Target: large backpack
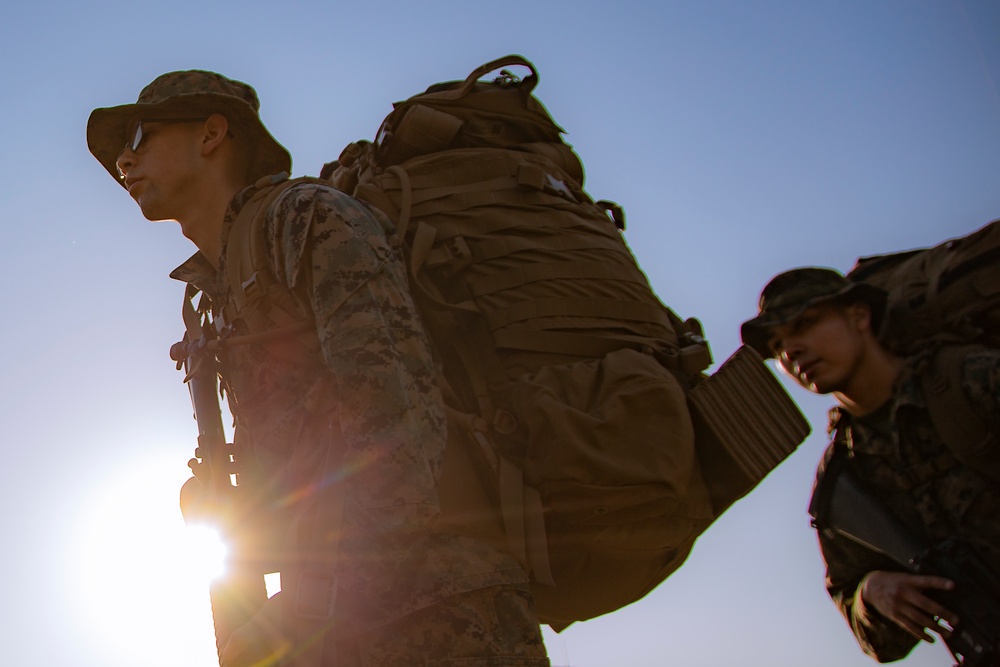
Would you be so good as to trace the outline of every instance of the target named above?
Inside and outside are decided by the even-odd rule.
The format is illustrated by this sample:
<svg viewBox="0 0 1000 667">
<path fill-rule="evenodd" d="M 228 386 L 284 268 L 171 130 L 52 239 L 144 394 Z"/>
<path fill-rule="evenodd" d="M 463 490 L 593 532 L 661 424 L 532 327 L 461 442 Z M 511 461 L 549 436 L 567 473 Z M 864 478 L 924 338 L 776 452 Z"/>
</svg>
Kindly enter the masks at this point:
<svg viewBox="0 0 1000 667">
<path fill-rule="evenodd" d="M 1000 348 L 1000 220 L 995 220 L 968 235 L 948 240 L 932 247 L 860 258 L 848 274 L 849 279 L 870 283 L 887 291 L 888 298 L 879 333 L 880 340 L 896 354 L 907 357 L 920 356 L 918 371 L 929 412 L 938 433 L 959 460 L 996 479 L 1000 479 L 1000 447 L 995 439 L 1000 432 L 1000 418 L 986 423 L 971 406 L 961 387 L 962 363 L 969 351 L 976 347 Z"/>
<path fill-rule="evenodd" d="M 353 142 L 317 179 L 296 179 L 263 188 L 242 211 L 231 232 L 227 260 L 228 282 L 233 292 L 226 320 L 243 319 L 249 332 L 295 327 L 297 300 L 274 278 L 262 253 L 262 222 L 283 192 L 303 181 L 332 184 L 384 213 L 408 265 L 411 290 L 443 367 L 441 382 L 449 417 L 449 441 L 439 488 L 442 510 L 438 528 L 481 537 L 515 554 L 530 574 L 540 619 L 555 629 L 614 610 L 645 595 L 684 562 L 697 536 L 732 503 L 750 491 L 806 437 L 810 427 L 758 355 L 743 347 L 710 378 L 703 373 L 712 361 L 698 321 L 681 318 L 657 299 L 623 239 L 624 215 L 615 203 L 594 201 L 583 189 L 583 165 L 532 91 L 539 79 L 532 64 L 519 56 L 509 56 L 479 67 L 462 82 L 439 84 L 395 106 L 372 141 Z M 491 82 L 478 81 L 484 74 L 516 64 L 530 69 L 523 80 L 505 70 Z"/>
<path fill-rule="evenodd" d="M 860 258 L 848 274 L 849 279 L 873 284 L 888 291 L 887 307 L 879 335 L 884 344 L 900 356 L 910 356 L 924 350 L 929 346 L 950 343 L 977 343 L 992 347 L 1000 347 L 1000 220 L 995 220 L 968 235 L 948 240 L 932 247 Z"/>
</svg>

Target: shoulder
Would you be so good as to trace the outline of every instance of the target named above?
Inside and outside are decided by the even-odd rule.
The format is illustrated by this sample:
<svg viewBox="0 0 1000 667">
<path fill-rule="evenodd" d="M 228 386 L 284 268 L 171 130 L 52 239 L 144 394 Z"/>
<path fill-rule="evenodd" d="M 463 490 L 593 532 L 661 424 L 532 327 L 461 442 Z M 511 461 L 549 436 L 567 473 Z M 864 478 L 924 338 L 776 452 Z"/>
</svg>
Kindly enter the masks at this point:
<svg viewBox="0 0 1000 667">
<path fill-rule="evenodd" d="M 996 384 L 998 370 L 1000 370 L 1000 349 L 981 347 L 975 347 L 965 351 L 961 358 L 963 380 L 967 382 L 990 383 Z"/>
<path fill-rule="evenodd" d="M 960 378 L 962 389 L 972 402 L 986 414 L 996 416 L 1000 410 L 1000 350 L 989 348 L 975 348 L 966 352 L 961 358 Z"/>
<path fill-rule="evenodd" d="M 367 204 L 336 188 L 332 184 L 316 178 L 295 179 L 280 195 L 272 207 L 272 217 L 280 220 L 299 217 L 307 214 L 313 217 L 334 218 L 349 222 L 372 222 L 381 224 L 380 215 Z"/>
<path fill-rule="evenodd" d="M 385 218 L 366 204 L 318 179 L 305 179 L 294 182 L 283 190 L 271 205 L 265 223 L 265 240 L 271 255 L 271 263 L 289 286 L 295 286 L 304 269 L 312 271 L 321 266 L 325 271 L 338 270 L 370 275 L 394 256 Z"/>
<path fill-rule="evenodd" d="M 965 394 L 975 402 L 979 399 L 991 394 L 995 396 L 1000 392 L 1000 349 L 976 345 L 954 345 L 941 347 L 926 361 L 916 363 L 914 376 L 920 376 L 925 383 L 925 392 L 936 382 L 947 384 L 955 383 L 960 386 Z M 929 379 L 931 384 L 927 385 Z"/>
<path fill-rule="evenodd" d="M 293 179 L 277 186 L 285 188 L 276 204 L 284 206 L 294 202 L 323 201 L 331 204 L 352 199 L 353 197 L 337 189 L 327 182 L 317 178 L 309 177 L 302 177 Z"/>
<path fill-rule="evenodd" d="M 388 236 L 391 226 L 385 216 L 365 203 L 319 179 L 307 178 L 291 182 L 270 206 L 267 223 L 272 238 L 301 247 L 309 236 L 325 241 L 358 236 L 365 238 L 370 242 Z"/>
<path fill-rule="evenodd" d="M 1000 390 L 1000 349 L 971 344 L 964 345 L 947 345 L 906 359 L 903 378 L 899 384 L 904 385 L 908 384 L 920 387 L 917 392 L 923 396 L 936 388 L 954 384 L 961 387 L 969 397 L 987 391 L 995 392 Z"/>
</svg>

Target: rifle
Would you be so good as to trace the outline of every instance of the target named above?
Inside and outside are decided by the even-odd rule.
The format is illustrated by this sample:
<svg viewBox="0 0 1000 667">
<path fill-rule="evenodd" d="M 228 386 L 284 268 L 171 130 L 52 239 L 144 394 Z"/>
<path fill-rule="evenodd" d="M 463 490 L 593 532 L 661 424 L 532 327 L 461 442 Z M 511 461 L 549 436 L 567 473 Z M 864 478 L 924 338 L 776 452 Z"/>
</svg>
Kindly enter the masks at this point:
<svg viewBox="0 0 1000 667">
<path fill-rule="evenodd" d="M 218 343 L 213 324 L 198 314 L 191 302 L 197 292 L 189 289 L 184 302 L 184 317 L 186 332 L 182 341 L 171 347 L 170 356 L 185 372 L 184 382 L 188 385 L 199 433 L 194 457 L 189 463 L 195 476 L 187 481 L 181 489 L 181 510 L 187 523 L 207 522 L 218 530 L 234 556 L 227 559 L 225 572 L 210 584 L 210 597 L 219 659 L 232 632 L 251 618 L 267 599 L 262 567 L 248 558 L 252 552 L 237 529 L 240 517 L 237 512 L 238 478 L 232 445 L 226 442 L 219 401 L 218 362 L 216 355 Z"/>
<path fill-rule="evenodd" d="M 986 565 L 982 558 L 962 539 L 950 538 L 930 546 L 916 536 L 869 491 L 846 464 L 838 451 L 832 458 L 813 496 L 809 509 L 813 526 L 820 530 L 829 529 L 895 561 L 912 573 L 940 576 L 952 580 L 956 586 L 950 591 L 931 590 L 926 593 L 958 616 L 960 620 L 945 644 L 956 661 L 956 667 L 1000 667 L 1000 580 Z"/>
</svg>

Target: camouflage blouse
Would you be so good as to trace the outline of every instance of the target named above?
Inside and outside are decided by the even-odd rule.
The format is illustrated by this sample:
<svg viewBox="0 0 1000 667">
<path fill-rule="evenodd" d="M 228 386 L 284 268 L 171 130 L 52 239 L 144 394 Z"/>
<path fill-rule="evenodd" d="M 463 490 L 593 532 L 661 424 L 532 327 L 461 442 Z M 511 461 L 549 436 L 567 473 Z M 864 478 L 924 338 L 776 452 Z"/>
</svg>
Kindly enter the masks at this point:
<svg viewBox="0 0 1000 667">
<path fill-rule="evenodd" d="M 934 430 L 919 383 L 909 365 L 898 380 L 893 398 L 875 414 L 858 419 L 836 408 L 831 411 L 831 432 L 839 431 L 849 453 L 850 464 L 873 492 L 915 533 L 931 544 L 952 536 L 967 540 L 1000 575 L 1000 490 L 994 480 L 956 461 Z M 843 613 L 864 652 L 883 663 L 907 656 L 918 640 L 874 610 L 864 606 L 859 594 L 863 576 L 874 570 L 902 570 L 895 562 L 829 531 L 819 531 L 819 543 L 827 567 L 826 590 Z M 970 353 L 964 360 L 962 387 L 974 410 L 988 423 L 996 423 L 1000 401 L 1000 351 L 983 349 Z M 835 446 L 831 443 L 816 474 L 820 480 Z"/>
<path fill-rule="evenodd" d="M 523 569 L 510 557 L 478 541 L 462 536 L 437 534 L 430 529 L 439 510 L 436 487 L 446 441 L 444 407 L 438 387 L 435 360 L 407 286 L 404 262 L 385 234 L 390 223 L 381 214 L 331 187 L 302 183 L 291 188 L 276 201 L 264 223 L 269 267 L 302 307 L 297 317 L 314 321 L 314 330 L 301 336 L 227 348 L 223 378 L 236 421 L 236 446 L 240 457 L 255 462 L 274 508 L 305 507 L 318 485 L 344 484 L 345 508 L 341 527 L 336 619 L 341 635 L 369 629 L 456 594 L 494 585 L 527 581 Z M 224 265 L 217 273 L 198 253 L 170 275 L 204 290 L 219 310 L 227 297 Z M 252 188 L 237 194 L 228 210 L 223 235 L 223 259 L 236 216 L 253 192 Z M 331 476 L 326 461 L 327 451 L 334 451 L 339 461 Z"/>
</svg>

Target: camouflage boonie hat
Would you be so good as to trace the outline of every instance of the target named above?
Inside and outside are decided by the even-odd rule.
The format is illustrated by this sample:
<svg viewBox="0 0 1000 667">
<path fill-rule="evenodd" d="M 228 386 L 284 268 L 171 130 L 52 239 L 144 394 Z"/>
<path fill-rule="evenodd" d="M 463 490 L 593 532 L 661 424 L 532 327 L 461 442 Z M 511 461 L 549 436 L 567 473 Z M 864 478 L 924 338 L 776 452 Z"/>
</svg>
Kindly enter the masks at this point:
<svg viewBox="0 0 1000 667">
<path fill-rule="evenodd" d="M 742 341 L 756 350 L 765 359 L 775 356 L 768 344 L 773 328 L 792 320 L 809 308 L 832 299 L 842 298 L 851 302 L 860 301 L 868 304 L 872 311 L 872 324 L 876 333 L 886 304 L 887 292 L 873 285 L 862 282 L 854 282 L 832 269 L 816 267 L 794 269 L 777 275 L 762 290 L 759 301 L 759 312 L 756 317 L 743 323 L 741 330 Z"/>
<path fill-rule="evenodd" d="M 259 115 L 260 104 L 255 90 L 246 83 L 229 79 L 216 73 L 199 70 L 169 72 L 158 77 L 141 91 L 136 103 L 94 110 L 88 119 L 87 138 L 89 149 L 113 177 L 123 185 L 115 162 L 125 146 L 128 127 L 134 120 L 162 118 L 197 118 L 219 113 L 227 116 L 234 134 L 245 132 L 254 148 L 254 166 L 251 173 L 254 178 L 291 171 L 291 158 L 287 150 L 275 140 L 261 122 Z"/>
</svg>

